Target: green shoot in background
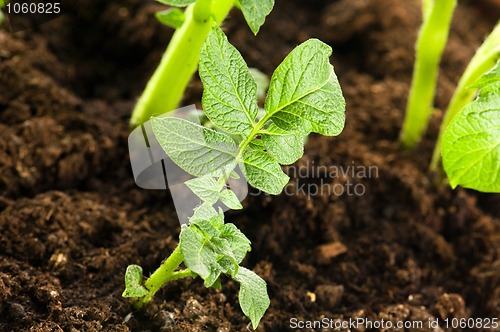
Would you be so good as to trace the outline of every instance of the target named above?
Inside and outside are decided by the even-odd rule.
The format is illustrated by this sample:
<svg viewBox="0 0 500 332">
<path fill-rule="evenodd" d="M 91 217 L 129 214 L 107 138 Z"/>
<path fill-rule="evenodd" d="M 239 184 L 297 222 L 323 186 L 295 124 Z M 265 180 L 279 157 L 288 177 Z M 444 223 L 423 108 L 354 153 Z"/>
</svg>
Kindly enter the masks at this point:
<svg viewBox="0 0 500 332">
<path fill-rule="evenodd" d="M 434 151 L 430 167 L 431 171 L 437 171 L 439 164 L 442 138 L 443 134 L 451 120 L 469 103 L 472 101 L 477 92 L 477 88 L 471 88 L 471 85 L 481 77 L 486 72 L 492 68 L 500 57 L 500 22 L 499 22 L 477 51 L 464 72 L 460 80 L 452 98 L 446 110 Z"/>
<path fill-rule="evenodd" d="M 296 47 L 284 60 L 275 71 L 271 79 L 262 118 L 258 118 L 257 85 L 240 53 L 229 42 L 221 29 L 215 28 L 208 36 L 200 55 L 199 73 L 204 86 L 202 102 L 205 114 L 218 130 L 207 128 L 183 119 L 172 117 L 156 117 L 151 120 L 153 131 L 162 148 L 177 165 L 195 177 L 185 183 L 200 199 L 200 205 L 196 208 L 188 226 L 182 226 L 179 245 L 154 273 L 144 281 L 142 270 L 137 264 L 129 266 L 125 278 L 126 288 L 122 296 L 131 298 L 138 308 L 150 302 L 154 295 L 165 283 L 185 277 L 201 277 L 206 287 L 221 287 L 220 275 L 224 274 L 240 283 L 239 300 L 243 313 L 250 318 L 253 328 L 257 327 L 270 302 L 265 281 L 256 274 L 240 265 L 250 248 L 251 243 L 234 224 L 224 223 L 223 211 L 214 209 L 214 204 L 220 202 L 232 209 L 242 209 L 241 203 L 228 185 L 229 178 L 238 176 L 235 171 L 239 169 L 251 186 L 270 194 L 279 194 L 288 183 L 289 177 L 282 171 L 281 166 L 293 163 L 304 154 L 304 138 L 312 132 L 330 136 L 338 135 L 343 129 L 345 121 L 345 103 L 340 86 L 329 59 L 332 52 L 331 47 L 316 39 L 311 39 Z M 178 268 L 183 262 L 185 269 Z"/>
<path fill-rule="evenodd" d="M 149 120 L 153 115 L 157 116 L 176 109 L 179 105 L 189 82 L 197 67 L 200 50 L 207 36 L 214 24 L 221 25 L 236 1 L 237 7 L 241 9 L 251 30 L 257 34 L 266 17 L 271 11 L 274 6 L 274 0 L 158 0 L 164 4 L 176 7 L 187 7 L 184 12 L 178 8 L 172 8 L 156 15 L 159 21 L 176 29 L 174 34 L 164 54 L 158 67 L 147 84 L 135 107 L 130 121 L 131 127 L 135 127 Z"/>
<path fill-rule="evenodd" d="M 452 16 L 457 0 L 425 0 L 423 3 L 423 22 L 416 46 L 416 58 L 413 75 L 411 88 L 404 122 L 400 137 L 403 146 L 407 148 L 414 148 L 421 138 L 426 128 L 433 109 L 432 105 L 434 100 L 437 81 L 438 69 L 441 57 L 447 41 Z"/>
<path fill-rule="evenodd" d="M 482 76 L 471 88 L 479 89 L 478 97 L 457 114 L 451 121 L 444 132 L 442 148 L 443 166 L 453 189 L 458 185 L 484 192 L 499 193 L 500 189 L 500 61 L 493 69 Z"/>
<path fill-rule="evenodd" d="M 3 24 L 5 18 L 3 12 L 1 10 L 5 5 L 4 0 L 0 0 L 0 25 Z"/>
</svg>

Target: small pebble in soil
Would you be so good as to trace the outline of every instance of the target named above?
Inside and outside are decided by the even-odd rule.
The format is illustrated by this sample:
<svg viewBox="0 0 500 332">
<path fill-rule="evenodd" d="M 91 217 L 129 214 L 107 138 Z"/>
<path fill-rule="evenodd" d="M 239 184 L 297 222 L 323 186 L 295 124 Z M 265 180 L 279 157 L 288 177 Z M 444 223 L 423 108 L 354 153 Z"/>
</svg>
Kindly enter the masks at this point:
<svg viewBox="0 0 500 332">
<path fill-rule="evenodd" d="M 66 254 L 59 252 L 54 252 L 56 253 L 52 254 L 49 260 L 49 265 L 53 272 L 58 272 L 62 270 L 63 270 L 67 262 L 67 258 Z"/>
<path fill-rule="evenodd" d="M 319 303 L 326 306 L 330 309 L 335 308 L 340 302 L 342 298 L 344 291 L 344 287 L 341 285 L 335 285 L 327 284 L 325 285 L 318 285 L 314 292 Z"/>
<path fill-rule="evenodd" d="M 195 299 L 191 297 L 191 298 L 188 299 L 183 311 L 184 316 L 187 318 L 194 319 L 201 316 L 205 313 L 205 310 L 203 306 Z"/>
<path fill-rule="evenodd" d="M 24 308 L 21 304 L 17 303 L 13 303 L 10 305 L 9 312 L 9 313 L 12 319 L 15 320 L 21 320 L 25 318 L 26 317 L 26 313 Z"/>
<path fill-rule="evenodd" d="M 330 264 L 331 260 L 336 257 L 347 252 L 347 247 L 343 243 L 339 242 L 332 242 L 327 244 L 321 245 L 317 247 L 317 260 L 318 264 L 325 265 Z"/>
<path fill-rule="evenodd" d="M 316 302 L 316 294 L 312 292 L 309 292 L 309 290 L 306 294 L 309 298 L 312 303 Z"/>
</svg>

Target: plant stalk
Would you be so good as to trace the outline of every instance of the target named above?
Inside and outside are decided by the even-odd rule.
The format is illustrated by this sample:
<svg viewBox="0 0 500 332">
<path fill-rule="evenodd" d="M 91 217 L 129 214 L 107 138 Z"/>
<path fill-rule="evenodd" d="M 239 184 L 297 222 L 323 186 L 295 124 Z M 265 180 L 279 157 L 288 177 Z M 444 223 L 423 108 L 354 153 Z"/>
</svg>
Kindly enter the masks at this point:
<svg viewBox="0 0 500 332">
<path fill-rule="evenodd" d="M 188 274 L 187 271 L 192 272 L 188 269 L 181 271 L 175 271 L 183 261 L 183 256 L 181 251 L 179 244 L 171 254 L 149 278 L 145 281 L 144 286 L 148 291 L 148 294 L 141 298 L 133 305 L 138 309 L 142 308 L 143 306 L 151 301 L 157 291 L 169 281 L 176 280 L 185 277 L 192 276 L 192 274 Z"/>
<path fill-rule="evenodd" d="M 180 28 L 176 30 L 157 68 L 147 84 L 133 111 L 129 126 L 134 128 L 149 120 L 154 115 L 159 115 L 174 110 L 180 103 L 185 90 L 192 76 L 196 71 L 202 46 L 214 23 L 220 25 L 228 14 L 234 3 L 234 0 L 199 0 L 187 7 L 185 14 L 185 21 Z"/>
<path fill-rule="evenodd" d="M 407 148 L 414 148 L 421 139 L 423 133 L 427 126 L 432 110 L 432 106 L 435 95 L 439 63 L 448 38 L 449 29 L 453 12 L 458 0 L 439 0 L 434 2 L 428 1 L 424 1 L 424 19 L 420 33 L 416 45 L 416 60 L 413 75 L 411 89 L 409 99 L 407 105 L 407 111 L 400 137 L 403 146 Z"/>
<path fill-rule="evenodd" d="M 467 104 L 471 102 L 476 94 L 477 89 L 468 88 L 486 72 L 493 67 L 500 56 L 500 20 L 493 30 L 477 51 L 464 72 L 460 80 L 452 98 L 447 108 L 443 121 L 441 125 L 439 135 L 433 153 L 432 159 L 429 168 L 432 171 L 437 171 L 441 156 L 441 149 L 442 137 L 448 125 L 455 115 L 459 113 Z"/>
</svg>

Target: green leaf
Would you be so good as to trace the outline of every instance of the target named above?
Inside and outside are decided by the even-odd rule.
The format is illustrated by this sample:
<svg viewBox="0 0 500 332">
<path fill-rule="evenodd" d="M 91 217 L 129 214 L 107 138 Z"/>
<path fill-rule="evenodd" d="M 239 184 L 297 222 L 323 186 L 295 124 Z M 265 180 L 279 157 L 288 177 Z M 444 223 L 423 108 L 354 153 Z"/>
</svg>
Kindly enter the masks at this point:
<svg viewBox="0 0 500 332">
<path fill-rule="evenodd" d="M 500 82 L 497 81 L 481 89 L 477 99 L 468 105 L 454 117 L 448 126 L 443 136 L 442 152 L 443 166 L 453 189 L 458 185 L 484 192 L 500 192 Z"/>
<path fill-rule="evenodd" d="M 185 182 L 185 183 L 191 190 L 196 195 L 201 199 L 206 202 L 210 204 L 215 204 L 219 199 L 219 190 L 217 181 L 212 177 L 206 176 L 192 179 Z"/>
<path fill-rule="evenodd" d="M 0 9 L 0 25 L 3 23 L 4 19 L 4 15 L 2 11 Z M 1 5 L 0 7 L 1 9 Z"/>
<path fill-rule="evenodd" d="M 220 28 L 214 28 L 209 34 L 201 51 L 199 67 L 199 74 L 204 86 L 202 103 L 207 117 L 220 128 L 232 134 L 240 135 L 244 134 L 248 135 L 255 125 L 255 119 L 258 112 L 256 97 L 257 86 L 249 71 L 247 66 L 241 55 L 229 42 Z"/>
<path fill-rule="evenodd" d="M 234 278 L 236 281 L 240 283 L 239 300 L 242 310 L 247 317 L 249 317 L 252 323 L 253 329 L 258 327 L 259 323 L 270 304 L 270 301 L 267 292 L 266 282 L 256 274 L 254 272 L 243 267 L 240 267 L 238 273 Z"/>
<path fill-rule="evenodd" d="M 274 6 L 274 0 L 239 0 L 240 7 L 249 26 L 252 31 L 255 35 L 259 32 L 261 26 L 264 24 L 266 16 L 271 12 Z"/>
<path fill-rule="evenodd" d="M 254 150 L 260 151 L 264 151 L 266 148 L 266 147 L 262 141 L 261 139 L 254 139 L 249 143 L 248 147 Z"/>
<path fill-rule="evenodd" d="M 218 278 L 214 284 L 213 283 L 212 288 L 220 290 L 221 288 L 222 290 L 222 286 L 220 278 Z"/>
<path fill-rule="evenodd" d="M 185 20 L 185 15 L 183 11 L 177 8 L 169 8 L 169 9 L 155 13 L 155 16 L 159 22 L 163 24 L 172 28 L 177 29 L 181 27 Z"/>
<path fill-rule="evenodd" d="M 242 209 L 243 207 L 235 193 L 231 190 L 227 189 L 220 191 L 219 195 L 221 202 L 231 209 L 236 210 Z"/>
<path fill-rule="evenodd" d="M 237 264 L 240 264 L 246 255 L 251 249 L 251 243 L 249 239 L 232 223 L 222 225 L 224 226 L 221 229 L 220 237 L 226 239 L 230 244 L 234 259 Z"/>
<path fill-rule="evenodd" d="M 282 129 L 273 124 L 272 123 L 262 136 L 262 140 L 267 150 L 280 164 L 285 165 L 293 164 L 296 161 L 304 154 L 304 135 L 296 132 L 289 132 Z"/>
<path fill-rule="evenodd" d="M 129 298 L 139 298 L 144 296 L 148 294 L 147 289 L 142 285 L 143 275 L 143 271 L 141 267 L 137 265 L 131 265 L 127 267 L 125 275 L 125 289 L 123 293 L 122 292 L 122 297 Z"/>
<path fill-rule="evenodd" d="M 180 235 L 180 245 L 185 265 L 192 271 L 200 276 L 205 281 L 204 283 L 206 287 L 212 286 L 216 281 L 220 275 L 221 269 L 217 263 L 217 259 L 218 253 L 213 250 L 210 242 L 211 238 L 206 235 L 198 228 L 194 227 L 192 226 L 183 226 Z M 196 225 L 204 223 L 202 221 Z"/>
<path fill-rule="evenodd" d="M 265 110 L 277 126 L 287 131 L 311 131 L 330 136 L 338 135 L 342 131 L 345 121 L 345 103 L 340 86 L 329 60 L 332 51 L 330 47 L 317 39 L 310 39 L 297 47 L 289 54 L 276 70 L 272 77 L 265 105 Z"/>
<path fill-rule="evenodd" d="M 190 218 L 189 219 L 190 223 L 195 223 L 201 221 L 210 219 L 214 217 L 216 217 L 222 214 L 222 212 L 218 213 L 217 212 L 210 203 L 204 202 L 203 204 L 194 209 L 194 213 L 192 217 Z M 221 216 L 222 220 L 222 224 L 223 222 L 223 216 Z"/>
<path fill-rule="evenodd" d="M 243 167 L 243 171 L 250 185 L 267 193 L 276 195 L 280 193 L 289 180 L 289 178 L 282 170 L 278 162 L 266 152 L 250 149 L 246 149 L 243 155 L 244 166 Z"/>
<path fill-rule="evenodd" d="M 234 170 L 230 172 L 230 178 L 235 179 L 240 179 L 240 175 L 235 171 Z"/>
<path fill-rule="evenodd" d="M 206 287 L 211 287 L 216 283 L 221 273 L 235 275 L 238 270 L 238 265 L 243 259 L 245 255 L 250 249 L 250 241 L 232 224 L 223 224 L 217 216 L 209 220 L 205 220 L 194 223 L 189 226 L 183 226 L 180 236 L 180 246 L 185 265 L 192 271 L 197 274 L 203 279 Z"/>
<path fill-rule="evenodd" d="M 496 82 L 500 82 L 500 62 L 497 62 L 495 66 L 490 70 L 481 76 L 470 88 L 483 88 Z"/>
<path fill-rule="evenodd" d="M 235 161 L 237 146 L 233 140 L 227 135 L 182 119 L 170 117 L 156 117 L 151 120 L 153 132 L 162 148 L 177 165 L 190 174 L 198 177 L 217 174 L 224 172 L 226 167 Z"/>
<path fill-rule="evenodd" d="M 172 6 L 181 7 L 187 6 L 191 4 L 196 2 L 198 0 L 156 0 L 159 2 L 163 4 Z"/>
</svg>

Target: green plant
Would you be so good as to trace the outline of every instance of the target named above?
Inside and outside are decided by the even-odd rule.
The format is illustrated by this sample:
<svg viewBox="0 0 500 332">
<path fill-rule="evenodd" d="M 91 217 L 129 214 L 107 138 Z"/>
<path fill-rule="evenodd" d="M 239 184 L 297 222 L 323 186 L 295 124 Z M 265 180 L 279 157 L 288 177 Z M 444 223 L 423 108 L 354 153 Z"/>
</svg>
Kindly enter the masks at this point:
<svg viewBox="0 0 500 332">
<path fill-rule="evenodd" d="M 442 148 L 443 166 L 452 187 L 461 186 L 485 192 L 500 192 L 500 61 L 494 68 L 482 76 L 471 88 L 480 89 L 477 99 L 469 104 L 452 119 L 444 132 Z"/>
<path fill-rule="evenodd" d="M 452 15 L 457 1 L 453 0 L 436 1 L 432 0 L 423 0 L 423 22 L 416 48 L 416 59 L 413 78 L 407 106 L 407 111 L 400 137 L 403 147 L 412 148 L 420 141 L 427 126 L 431 113 L 435 94 L 439 62 L 447 40 Z M 440 129 L 430 165 L 430 171 L 438 171 L 443 135 L 450 122 L 466 105 L 472 101 L 478 90 L 478 86 L 470 86 L 488 70 L 493 67 L 500 56 L 500 21 L 478 50 L 468 65 L 460 80 L 452 98 L 446 110 Z"/>
<path fill-rule="evenodd" d="M 4 15 L 2 11 L 0 10 L 0 25 L 3 24 L 5 17 L 4 19 Z M 0 0 L 0 8 L 1 10 L 5 5 L 4 0 Z"/>
<path fill-rule="evenodd" d="M 130 122 L 131 126 L 135 127 L 150 119 L 154 115 L 159 115 L 173 110 L 177 108 L 188 84 L 197 67 L 201 47 L 214 23 L 221 24 L 235 3 L 242 11 L 249 26 L 253 32 L 257 34 L 266 17 L 271 11 L 274 5 L 274 0 L 157 0 L 167 5 L 180 7 L 188 6 L 183 13 L 178 7 L 157 14 L 157 18 L 163 23 L 175 28 L 176 30 L 164 54 L 158 67 L 147 84 L 146 88 L 135 106 Z"/>
<path fill-rule="evenodd" d="M 430 168 L 432 171 L 436 171 L 439 165 L 442 138 L 443 134 L 451 120 L 473 99 L 477 92 L 477 86 L 470 87 L 476 81 L 486 72 L 493 67 L 500 56 L 500 22 L 499 22 L 477 51 L 471 60 L 459 81 L 458 85 L 446 110 L 432 158 Z"/>
<path fill-rule="evenodd" d="M 416 46 L 416 57 L 411 88 L 408 101 L 405 120 L 403 126 L 400 137 L 403 146 L 409 148 L 413 148 L 420 140 L 426 127 L 433 109 L 432 104 L 434 99 L 436 87 L 438 70 L 440 59 L 448 38 L 448 34 L 452 16 L 457 0 L 425 0 L 423 3 L 423 22 Z"/>
<path fill-rule="evenodd" d="M 205 287 L 221 287 L 220 277 L 223 273 L 240 283 L 239 300 L 242 310 L 250 319 L 255 329 L 269 304 L 265 281 L 251 271 L 239 265 L 249 250 L 251 243 L 234 224 L 225 224 L 223 212 L 213 207 L 219 201 L 232 209 L 242 209 L 237 197 L 228 185 L 229 178 L 238 176 L 235 171 L 239 169 L 251 186 L 270 194 L 279 194 L 290 179 L 282 170 L 280 165 L 291 164 L 303 155 L 304 138 L 311 132 L 331 136 L 338 135 L 343 130 L 345 119 L 345 103 L 340 86 L 329 59 L 332 51 L 329 46 L 316 39 L 311 39 L 296 47 L 277 68 L 272 76 L 264 106 L 265 115 L 258 120 L 257 86 L 242 56 L 230 43 L 219 28 L 215 28 L 209 35 L 201 51 L 199 71 L 204 87 L 202 102 L 206 116 L 219 130 L 207 128 L 180 118 L 170 117 L 156 117 L 151 120 L 154 133 L 163 149 L 176 164 L 195 177 L 185 183 L 199 198 L 201 204 L 196 208 L 188 226 L 182 226 L 178 247 L 147 280 L 143 281 L 142 269 L 136 265 L 129 266 L 125 277 L 126 287 L 123 296 L 132 298 L 138 308 L 151 301 L 154 295 L 165 283 L 184 277 L 202 277 Z M 178 268 L 183 262 L 185 269 Z"/>
</svg>

